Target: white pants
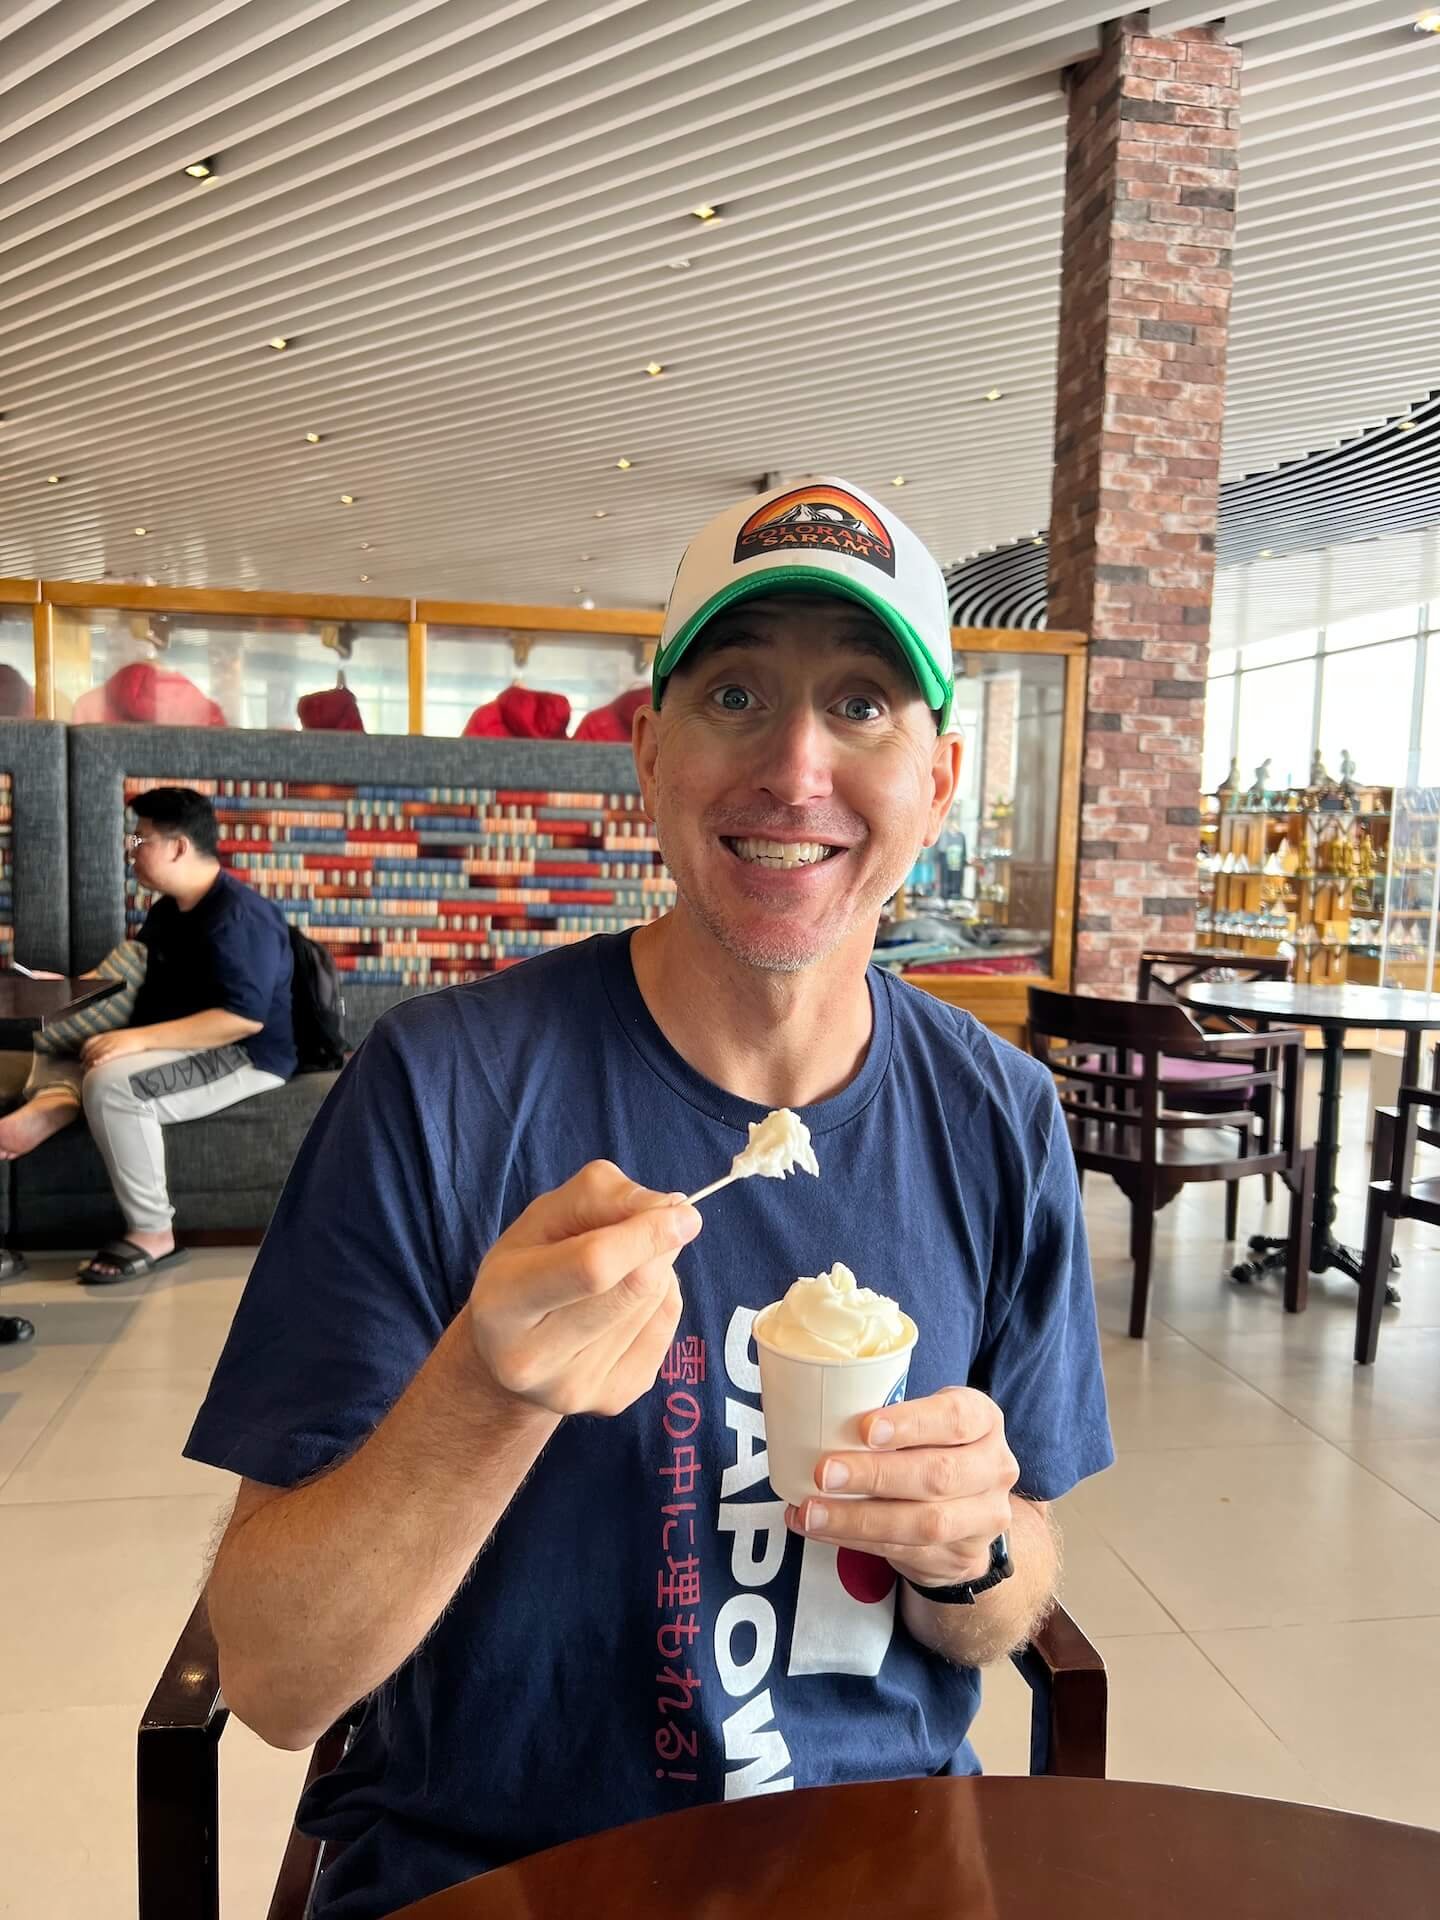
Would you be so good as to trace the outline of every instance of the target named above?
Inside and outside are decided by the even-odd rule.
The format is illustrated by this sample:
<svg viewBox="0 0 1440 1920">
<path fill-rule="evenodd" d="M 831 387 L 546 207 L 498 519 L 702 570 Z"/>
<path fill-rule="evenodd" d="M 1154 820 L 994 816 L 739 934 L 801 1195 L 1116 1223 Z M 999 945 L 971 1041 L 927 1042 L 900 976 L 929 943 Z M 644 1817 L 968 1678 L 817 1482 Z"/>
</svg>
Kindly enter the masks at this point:
<svg viewBox="0 0 1440 1920">
<path fill-rule="evenodd" d="M 196 1053 L 180 1050 L 159 1050 L 127 1055 L 87 1071 L 78 1059 L 37 1056 L 26 1094 L 67 1088 L 81 1105 L 107 1168 L 117 1201 L 130 1231 L 163 1232 L 171 1226 L 174 1211 L 168 1197 L 162 1127 L 216 1113 L 247 1098 L 284 1084 L 282 1077 L 255 1069 L 241 1046 L 232 1046 Z"/>
</svg>

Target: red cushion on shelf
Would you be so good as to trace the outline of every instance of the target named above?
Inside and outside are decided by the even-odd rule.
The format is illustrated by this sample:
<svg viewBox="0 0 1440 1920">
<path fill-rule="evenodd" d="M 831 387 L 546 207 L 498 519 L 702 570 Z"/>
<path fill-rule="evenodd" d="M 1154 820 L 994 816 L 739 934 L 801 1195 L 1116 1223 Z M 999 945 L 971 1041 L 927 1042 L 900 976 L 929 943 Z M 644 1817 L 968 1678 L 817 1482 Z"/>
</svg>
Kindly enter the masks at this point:
<svg viewBox="0 0 1440 1920">
<path fill-rule="evenodd" d="M 632 740 L 634 713 L 650 701 L 650 689 L 646 684 L 628 690 L 606 705 L 585 715 L 577 727 L 573 737 L 578 740 L 596 741 L 628 744 Z"/>
</svg>

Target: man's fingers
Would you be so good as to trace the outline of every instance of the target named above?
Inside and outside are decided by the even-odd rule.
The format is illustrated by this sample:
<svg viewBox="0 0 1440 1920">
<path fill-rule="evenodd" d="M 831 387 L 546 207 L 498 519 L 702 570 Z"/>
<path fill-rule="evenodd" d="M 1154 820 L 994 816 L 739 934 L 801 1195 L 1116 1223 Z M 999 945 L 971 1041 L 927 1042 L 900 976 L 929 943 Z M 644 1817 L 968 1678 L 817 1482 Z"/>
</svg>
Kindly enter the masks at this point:
<svg viewBox="0 0 1440 1920">
<path fill-rule="evenodd" d="M 682 1205 L 653 1206 L 618 1222 L 579 1235 L 560 1246 L 531 1247 L 515 1251 L 513 1308 L 533 1320 L 581 1302 L 607 1301 L 601 1318 L 628 1310 L 653 1290 L 653 1275 L 648 1278 L 640 1271 L 658 1260 L 668 1266 L 677 1252 L 700 1232 L 701 1221 L 696 1209 Z"/>
<path fill-rule="evenodd" d="M 948 1547 L 967 1540 L 991 1541 L 1011 1525 L 1011 1505 L 1008 1493 L 998 1489 L 985 1494 L 944 1502 L 810 1499 L 795 1511 L 798 1527 L 805 1535 L 844 1545 L 862 1546 L 887 1558 L 903 1557 L 918 1548 Z"/>
<path fill-rule="evenodd" d="M 519 1217 L 506 1237 L 516 1244 L 530 1246 L 561 1243 L 627 1219 L 640 1212 L 676 1202 L 677 1196 L 641 1187 L 610 1161 L 592 1161 L 559 1188 L 538 1197 Z"/>
<path fill-rule="evenodd" d="M 966 1445 L 985 1437 L 1001 1420 L 999 1409 L 985 1394 L 971 1388 L 957 1387 L 918 1399 L 903 1401 L 864 1417 L 860 1423 L 862 1437 L 869 1448 L 900 1449 L 913 1447 Z"/>
<path fill-rule="evenodd" d="M 826 1455 L 816 1468 L 817 1490 L 916 1502 L 950 1500 L 989 1492 L 1002 1483 L 1008 1490 L 1019 1480 L 1019 1466 L 1000 1433 L 992 1432 L 982 1440 L 968 1445 L 860 1453 Z"/>
</svg>

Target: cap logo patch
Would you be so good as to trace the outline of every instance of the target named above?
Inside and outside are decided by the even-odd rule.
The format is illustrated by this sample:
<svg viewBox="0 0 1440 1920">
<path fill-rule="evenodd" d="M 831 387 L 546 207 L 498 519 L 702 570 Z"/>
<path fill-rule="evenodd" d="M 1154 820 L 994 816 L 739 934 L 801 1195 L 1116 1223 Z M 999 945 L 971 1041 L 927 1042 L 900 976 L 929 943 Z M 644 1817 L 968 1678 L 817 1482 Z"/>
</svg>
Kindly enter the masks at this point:
<svg viewBox="0 0 1440 1920">
<path fill-rule="evenodd" d="M 876 512 L 846 490 L 828 486 L 799 487 L 766 503 L 746 520 L 737 537 L 734 555 L 735 564 L 783 550 L 810 549 L 866 561 L 893 578 L 895 574 L 895 549 L 891 536 Z"/>
</svg>

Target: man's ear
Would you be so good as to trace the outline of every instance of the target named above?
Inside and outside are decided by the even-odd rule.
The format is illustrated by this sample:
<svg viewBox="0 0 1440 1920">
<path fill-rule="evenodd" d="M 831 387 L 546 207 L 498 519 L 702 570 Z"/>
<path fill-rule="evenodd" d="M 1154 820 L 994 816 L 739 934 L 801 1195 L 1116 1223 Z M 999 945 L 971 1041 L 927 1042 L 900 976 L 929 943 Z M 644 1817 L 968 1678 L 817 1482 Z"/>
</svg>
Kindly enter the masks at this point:
<svg viewBox="0 0 1440 1920">
<path fill-rule="evenodd" d="M 655 774 L 659 750 L 659 733 L 660 721 L 658 712 L 652 705 L 644 705 L 637 709 L 632 722 L 632 748 L 645 812 L 653 819 L 655 814 L 654 804 Z"/>
<path fill-rule="evenodd" d="M 963 753 L 963 739 L 958 733 L 947 732 L 937 739 L 932 769 L 932 796 L 924 845 L 928 847 L 935 845 L 939 838 L 958 789 Z"/>
</svg>

